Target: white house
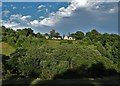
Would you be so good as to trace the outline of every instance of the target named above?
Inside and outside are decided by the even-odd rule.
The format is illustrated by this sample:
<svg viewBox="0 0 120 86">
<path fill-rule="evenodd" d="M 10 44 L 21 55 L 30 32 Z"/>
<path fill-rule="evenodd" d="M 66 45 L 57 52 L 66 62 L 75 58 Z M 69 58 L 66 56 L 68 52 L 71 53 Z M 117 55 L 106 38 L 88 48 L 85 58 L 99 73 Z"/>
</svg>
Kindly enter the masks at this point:
<svg viewBox="0 0 120 86">
<path fill-rule="evenodd" d="M 76 39 L 72 37 L 68 37 L 68 40 L 74 40 Z"/>
<path fill-rule="evenodd" d="M 63 39 L 66 40 L 75 40 L 75 38 L 68 36 L 64 36 Z"/>
<path fill-rule="evenodd" d="M 46 39 L 49 39 L 49 36 L 45 36 Z"/>
<path fill-rule="evenodd" d="M 52 37 L 52 39 L 58 39 L 56 37 Z"/>
<path fill-rule="evenodd" d="M 61 37 L 52 37 L 52 39 L 56 39 L 61 40 Z"/>
<path fill-rule="evenodd" d="M 57 39 L 61 40 L 61 38 L 59 36 Z"/>
<path fill-rule="evenodd" d="M 68 40 L 69 39 L 68 36 L 64 36 L 63 38 L 64 40 Z"/>
</svg>

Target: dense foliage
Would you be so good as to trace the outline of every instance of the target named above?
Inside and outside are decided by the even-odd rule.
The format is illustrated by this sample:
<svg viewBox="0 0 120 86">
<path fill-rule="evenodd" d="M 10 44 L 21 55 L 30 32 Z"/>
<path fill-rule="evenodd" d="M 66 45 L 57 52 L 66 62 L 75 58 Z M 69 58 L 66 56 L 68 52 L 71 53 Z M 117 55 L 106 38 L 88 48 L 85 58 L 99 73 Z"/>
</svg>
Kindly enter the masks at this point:
<svg viewBox="0 0 120 86">
<path fill-rule="evenodd" d="M 83 32 L 79 31 L 75 32 L 77 33 L 68 34 L 71 36 L 75 38 L 77 40 L 52 40 L 51 38 L 55 36 L 60 36 L 60 34 L 54 30 L 51 31 L 50 34 L 46 34 L 34 33 L 32 29 L 28 28 L 27 28 L 20 30 L 20 29 L 15 31 L 11 29 L 3 27 L 0 28 L 1 30 L 2 28 L 2 38 L 1 42 L 5 42 L 12 46 L 16 48 L 16 51 L 9 56 L 2 55 L 3 63 L 3 78 L 9 78 L 13 76 L 13 75 L 17 75 L 18 79 L 21 76 L 34 78 L 37 77 L 41 78 L 43 80 L 48 80 L 62 78 L 69 78 L 74 77 L 72 78 L 91 77 L 103 77 L 103 76 L 115 74 L 120 73 L 120 43 L 120 36 L 116 34 L 110 34 L 106 33 L 102 34 L 97 31 L 94 29 L 91 31 L 86 33 L 85 35 Z M 45 35 L 50 36 L 50 39 L 45 39 Z"/>
</svg>

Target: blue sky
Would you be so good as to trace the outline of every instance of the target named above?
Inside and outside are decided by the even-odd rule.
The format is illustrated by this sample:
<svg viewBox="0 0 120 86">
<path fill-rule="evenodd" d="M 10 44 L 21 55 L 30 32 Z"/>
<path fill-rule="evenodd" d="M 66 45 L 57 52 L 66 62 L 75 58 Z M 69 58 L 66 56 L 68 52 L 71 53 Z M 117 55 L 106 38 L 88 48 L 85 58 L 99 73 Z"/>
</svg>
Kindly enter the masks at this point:
<svg viewBox="0 0 120 86">
<path fill-rule="evenodd" d="M 87 0 L 83 0 L 82 2 L 79 0 L 74 0 L 74 2 L 33 2 L 3 2 L 2 5 L 2 13 L 1 11 L 2 16 L 2 20 L 0 21 L 4 26 L 15 29 L 21 29 L 30 27 L 31 28 L 36 32 L 44 33 L 48 32 L 52 29 L 54 29 L 62 34 L 68 34 L 69 32 L 72 33 L 78 31 L 88 32 L 89 31 L 94 28 L 98 30 L 99 32 L 103 33 L 107 32 L 108 33 L 118 33 L 118 3 L 116 2 L 88 2 Z"/>
</svg>

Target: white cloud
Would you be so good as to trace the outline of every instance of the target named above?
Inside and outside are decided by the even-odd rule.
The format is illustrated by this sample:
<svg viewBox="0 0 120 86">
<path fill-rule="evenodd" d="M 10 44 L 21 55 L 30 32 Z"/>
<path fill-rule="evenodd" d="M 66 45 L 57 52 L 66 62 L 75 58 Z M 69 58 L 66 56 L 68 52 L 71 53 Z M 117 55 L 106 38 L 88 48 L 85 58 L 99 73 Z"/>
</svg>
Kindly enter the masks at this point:
<svg viewBox="0 0 120 86">
<path fill-rule="evenodd" d="M 5 20 L 0 20 L 0 26 L 2 26 L 2 24 L 4 21 Z"/>
<path fill-rule="evenodd" d="M 44 10 L 46 12 L 48 12 L 48 10 L 45 5 L 40 5 L 36 8 L 38 8 L 38 11 L 36 12 L 40 12 Z"/>
<path fill-rule="evenodd" d="M 109 9 L 107 13 L 110 14 L 112 14 L 118 12 L 118 7 L 114 7 L 110 9 Z"/>
<path fill-rule="evenodd" d="M 43 16 L 38 17 L 41 19 L 42 19 L 45 17 Z"/>
<path fill-rule="evenodd" d="M 95 8 L 98 9 L 101 7 L 97 5 Z"/>
<path fill-rule="evenodd" d="M 67 28 L 71 28 L 73 22 L 73 26 L 76 28 L 79 28 L 80 27 L 79 22 L 82 22 L 82 25 L 81 26 L 85 24 L 87 25 L 84 26 L 91 25 L 91 20 L 94 21 L 92 22 L 96 21 L 91 19 L 93 18 L 93 19 L 95 18 L 99 18 L 95 16 L 92 16 L 92 18 L 91 17 L 91 13 L 92 13 L 95 15 L 96 15 L 95 12 L 96 9 L 98 13 L 101 13 L 101 10 L 98 9 L 101 8 L 101 5 L 98 5 L 101 3 L 95 2 L 90 2 L 87 0 L 82 0 L 84 1 L 78 0 L 73 0 L 69 6 L 65 8 L 66 7 L 60 7 L 57 12 L 54 12 L 50 13 L 48 17 L 46 18 L 45 18 L 42 16 L 39 17 L 39 19 L 31 20 L 31 16 L 27 15 L 27 16 L 19 14 L 13 15 L 10 16 L 10 21 L 18 20 L 20 21 L 20 25 L 19 23 L 15 24 L 16 23 L 6 22 L 5 26 L 6 25 L 14 29 L 19 28 L 21 28 L 30 27 L 34 29 L 38 28 L 42 28 L 42 32 L 43 31 L 47 29 L 45 28 L 47 28 L 49 31 L 50 27 L 61 28 L 61 27 L 65 29 L 66 28 L 68 30 Z M 38 7 L 38 11 L 41 11 L 42 10 L 47 8 L 43 5 L 39 5 Z M 115 8 L 113 8 L 108 10 L 105 12 L 111 13 L 115 12 Z M 81 12 L 81 13 L 77 11 L 81 11 L 79 10 L 84 9 L 84 12 L 87 13 L 88 13 L 88 15 Z M 85 20 L 87 20 L 86 17 L 88 18 L 88 21 Z M 49 26 L 48 27 L 43 27 L 45 26 Z M 89 23 L 86 24 L 86 22 L 87 22 Z M 77 17 L 74 16 L 77 15 Z M 81 18 L 82 20 L 82 21 L 80 20 Z M 61 26 L 65 25 L 64 26 L 64 27 Z M 94 8 L 95 10 L 92 9 Z M 85 19 L 84 17 L 85 14 Z M 70 23 L 71 21 L 72 23 Z M 85 23 L 83 23 L 84 21 Z M 43 29 L 44 28 L 44 30 Z"/>
<path fill-rule="evenodd" d="M 2 12 L 5 17 L 7 17 L 10 12 L 9 10 L 5 10 L 3 11 Z"/>
<path fill-rule="evenodd" d="M 70 17 L 72 15 L 73 11 L 80 7 L 86 7 L 87 5 L 87 0 L 79 1 L 81 0 L 73 0 L 69 6 L 67 8 L 63 7 L 59 8 L 59 11 L 55 13 L 51 13 L 49 17 L 48 18 L 44 18 L 44 19 L 40 21 L 39 25 L 52 26 L 54 26 L 57 22 L 61 21 L 59 20 L 65 17 Z M 39 8 L 40 8 L 44 6 L 40 6 Z"/>
<path fill-rule="evenodd" d="M 19 23 L 12 22 L 6 21 L 2 21 L 2 25 L 8 28 L 12 28 L 15 27 L 19 25 Z"/>
<path fill-rule="evenodd" d="M 96 12 L 97 13 L 101 13 L 99 12 L 103 13 L 104 13 L 104 11 L 102 12 L 102 10 L 97 10 L 101 7 L 99 5 L 104 2 L 91 2 L 88 0 L 72 0 L 71 4 L 66 8 L 64 7 L 59 8 L 59 10 L 55 13 L 51 13 L 48 18 L 44 18 L 44 19 L 39 22 L 41 23 L 37 23 L 40 25 L 51 26 L 51 27 L 56 25 L 57 22 L 58 24 L 59 20 L 60 22 L 62 18 L 67 17 L 71 17 L 73 15 L 74 11 L 78 9 L 83 8 L 87 11 L 89 11 L 93 13 Z M 115 9 L 110 9 L 108 13 L 112 13 L 116 11 Z M 96 10 L 94 9 L 93 11 L 93 8 L 96 8 Z"/>
<path fill-rule="evenodd" d="M 46 6 L 44 5 L 40 5 L 39 4 L 38 9 L 44 8 Z"/>
<path fill-rule="evenodd" d="M 21 20 L 22 15 L 20 14 L 14 14 L 10 16 L 10 21 L 17 20 Z"/>
<path fill-rule="evenodd" d="M 9 21 L 11 20 L 6 21 L 4 20 L 0 20 L 0 24 L 2 27 L 2 25 L 6 27 L 7 28 L 11 28 L 15 30 L 20 29 L 31 27 L 32 26 L 28 26 L 26 22 L 23 22 L 26 24 L 18 23 L 14 22 L 16 21 Z"/>
<path fill-rule="evenodd" d="M 41 22 L 40 20 L 40 25 L 48 26 L 52 26 L 59 20 L 55 17 L 50 17 L 48 18 L 44 18 Z"/>
<path fill-rule="evenodd" d="M 15 14 L 17 15 L 11 15 L 10 18 L 11 21 L 16 20 L 23 21 L 27 21 L 31 19 L 31 16 L 27 15 L 28 16 L 24 16 L 20 14 Z"/>
<path fill-rule="evenodd" d="M 22 15 L 21 20 L 25 21 L 31 19 L 31 16 L 23 16 Z"/>
<path fill-rule="evenodd" d="M 13 7 L 13 9 L 16 9 L 16 7 Z"/>
<path fill-rule="evenodd" d="M 34 20 L 30 22 L 31 25 L 35 25 L 36 26 L 37 25 L 38 27 L 39 21 L 38 20 Z"/>
</svg>

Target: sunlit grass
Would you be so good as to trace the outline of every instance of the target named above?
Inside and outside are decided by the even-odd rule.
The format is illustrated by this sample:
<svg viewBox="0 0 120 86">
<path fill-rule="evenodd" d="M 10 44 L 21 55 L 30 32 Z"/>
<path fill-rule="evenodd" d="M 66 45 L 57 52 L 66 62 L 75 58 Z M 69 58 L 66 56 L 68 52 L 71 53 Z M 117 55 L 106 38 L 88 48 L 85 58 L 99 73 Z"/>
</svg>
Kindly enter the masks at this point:
<svg viewBox="0 0 120 86">
<path fill-rule="evenodd" d="M 34 86 L 38 84 L 40 84 L 38 83 L 42 80 L 39 78 L 34 79 L 31 83 L 30 86 Z"/>
<path fill-rule="evenodd" d="M 9 43 L 0 42 L 0 54 L 3 54 L 7 56 L 11 56 L 9 55 L 15 51 L 15 50 L 16 49 L 8 44 Z"/>
</svg>

